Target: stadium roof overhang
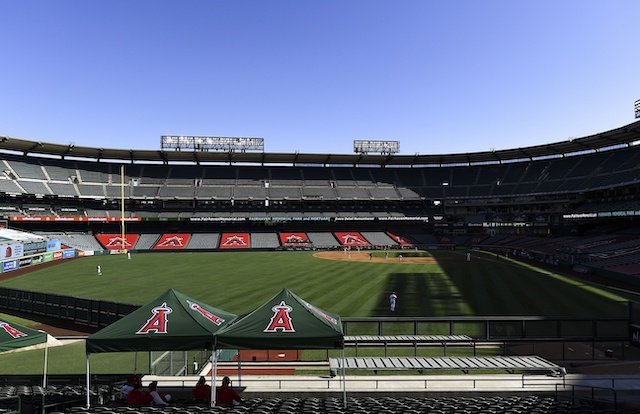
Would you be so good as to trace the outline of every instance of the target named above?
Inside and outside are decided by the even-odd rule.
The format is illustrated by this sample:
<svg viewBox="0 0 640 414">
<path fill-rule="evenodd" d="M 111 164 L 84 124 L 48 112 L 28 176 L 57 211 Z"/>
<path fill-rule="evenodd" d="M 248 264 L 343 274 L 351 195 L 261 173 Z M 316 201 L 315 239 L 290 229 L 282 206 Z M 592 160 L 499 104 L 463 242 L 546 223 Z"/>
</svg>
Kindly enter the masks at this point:
<svg viewBox="0 0 640 414">
<path fill-rule="evenodd" d="M 397 155 L 377 154 L 340 154 L 237 152 L 212 152 L 117 149 L 77 146 L 73 144 L 65 145 L 0 136 L 0 151 L 16 153 L 28 156 L 54 157 L 62 159 L 69 158 L 132 163 L 145 162 L 164 164 L 180 163 L 195 164 L 248 164 L 271 165 L 318 165 L 322 166 L 335 165 L 398 166 L 465 165 L 499 163 L 520 160 L 530 160 L 553 157 L 560 157 L 572 154 L 598 151 L 606 148 L 629 145 L 640 140 L 640 120 L 623 127 L 586 137 L 542 145 L 502 150 L 469 153 Z"/>
</svg>

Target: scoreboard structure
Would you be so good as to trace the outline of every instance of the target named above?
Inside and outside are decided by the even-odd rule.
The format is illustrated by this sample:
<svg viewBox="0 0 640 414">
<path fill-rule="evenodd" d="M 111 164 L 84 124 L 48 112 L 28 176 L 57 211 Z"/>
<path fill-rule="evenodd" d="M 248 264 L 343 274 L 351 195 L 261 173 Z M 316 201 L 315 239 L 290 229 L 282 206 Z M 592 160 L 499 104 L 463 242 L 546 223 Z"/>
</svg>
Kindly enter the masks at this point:
<svg viewBox="0 0 640 414">
<path fill-rule="evenodd" d="M 203 136 L 161 135 L 161 149 L 169 149 L 177 151 L 197 151 L 201 152 L 214 151 L 225 151 L 232 152 L 239 151 L 244 152 L 248 150 L 259 151 L 264 151 L 264 138 L 238 137 L 221 137 Z"/>
<path fill-rule="evenodd" d="M 398 153 L 400 149 L 400 145 L 399 141 L 385 141 L 363 140 L 354 140 L 353 144 L 354 152 L 358 154 L 364 154 L 373 153 L 386 154 L 390 155 Z"/>
</svg>

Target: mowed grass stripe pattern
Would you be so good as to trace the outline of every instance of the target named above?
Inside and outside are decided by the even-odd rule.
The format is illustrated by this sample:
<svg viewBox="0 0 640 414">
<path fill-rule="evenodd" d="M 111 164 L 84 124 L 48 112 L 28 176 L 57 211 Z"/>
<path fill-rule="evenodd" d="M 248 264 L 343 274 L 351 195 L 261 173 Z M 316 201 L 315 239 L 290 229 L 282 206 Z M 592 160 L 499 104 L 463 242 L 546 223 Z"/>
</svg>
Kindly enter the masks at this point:
<svg viewBox="0 0 640 414">
<path fill-rule="evenodd" d="M 144 304 L 171 288 L 212 305 L 239 314 L 244 314 L 251 311 L 285 287 L 317 306 L 345 317 L 392 316 L 418 317 L 423 316 L 522 315 L 551 316 L 626 316 L 625 298 L 523 265 L 506 258 L 495 260 L 494 256 L 475 251 L 471 262 L 466 262 L 464 252 L 434 251 L 420 254 L 433 256 L 437 263 L 413 264 L 391 260 L 387 263 L 325 260 L 314 258 L 312 252 L 226 252 L 204 253 L 135 253 L 129 261 L 125 255 L 91 256 L 77 259 L 0 282 L 3 286 L 139 304 Z M 389 310 L 388 296 L 394 289 L 399 295 L 397 311 L 392 314 Z M 102 267 L 102 277 L 97 274 L 97 265 Z"/>
</svg>

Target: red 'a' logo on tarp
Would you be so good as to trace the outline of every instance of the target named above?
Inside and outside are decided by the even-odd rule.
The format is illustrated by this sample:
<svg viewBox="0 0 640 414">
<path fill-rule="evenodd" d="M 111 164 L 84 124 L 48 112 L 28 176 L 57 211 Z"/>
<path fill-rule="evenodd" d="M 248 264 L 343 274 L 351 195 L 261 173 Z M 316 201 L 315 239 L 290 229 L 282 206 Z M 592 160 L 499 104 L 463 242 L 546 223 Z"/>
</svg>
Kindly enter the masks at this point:
<svg viewBox="0 0 640 414">
<path fill-rule="evenodd" d="M 216 325 L 220 325 L 226 320 L 204 309 L 198 304 L 193 302 L 187 301 L 189 304 L 190 308 L 194 310 L 199 313 L 212 322 Z"/>
<path fill-rule="evenodd" d="M 173 237 L 169 237 L 165 239 L 165 240 L 158 244 L 158 246 L 163 247 L 184 247 L 183 243 L 184 237 L 174 236 Z"/>
<path fill-rule="evenodd" d="M 18 330 L 7 323 L 5 322 L 0 322 L 0 328 L 4 329 L 10 336 L 15 339 L 28 336 L 28 335 Z"/>
<path fill-rule="evenodd" d="M 271 308 L 274 314 L 270 321 L 269 325 L 267 327 L 263 332 L 276 332 L 279 330 L 282 332 L 295 332 L 291 316 L 288 314 L 294 309 L 283 301 L 279 302 L 281 303 Z"/>
<path fill-rule="evenodd" d="M 168 318 L 167 316 L 172 312 L 171 308 L 167 306 L 165 301 L 161 306 L 153 308 L 152 311 L 153 315 L 140 330 L 135 333 L 138 334 L 146 334 L 152 332 L 162 334 L 167 333 Z"/>
</svg>

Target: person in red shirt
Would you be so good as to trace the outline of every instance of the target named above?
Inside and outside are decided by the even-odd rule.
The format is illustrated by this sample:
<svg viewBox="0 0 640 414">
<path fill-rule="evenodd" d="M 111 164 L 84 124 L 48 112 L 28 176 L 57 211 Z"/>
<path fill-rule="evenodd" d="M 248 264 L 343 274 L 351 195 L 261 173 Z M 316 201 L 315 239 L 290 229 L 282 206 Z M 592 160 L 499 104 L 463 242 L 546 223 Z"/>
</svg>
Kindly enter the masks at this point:
<svg viewBox="0 0 640 414">
<path fill-rule="evenodd" d="M 204 400 L 209 401 L 211 397 L 211 388 L 208 384 L 207 386 L 205 377 L 201 376 L 196 385 L 192 390 L 192 395 L 194 399 L 199 400 Z"/>
<path fill-rule="evenodd" d="M 130 405 L 145 405 L 151 403 L 153 397 L 149 393 L 145 392 L 140 389 L 141 385 L 138 381 L 133 386 L 132 390 L 128 392 L 127 397 L 127 403 Z"/>
<path fill-rule="evenodd" d="M 240 405 L 242 400 L 240 396 L 230 387 L 230 381 L 229 377 L 225 376 L 222 381 L 222 386 L 216 388 L 216 400 L 218 404 L 231 406 L 234 405 Z"/>
</svg>

